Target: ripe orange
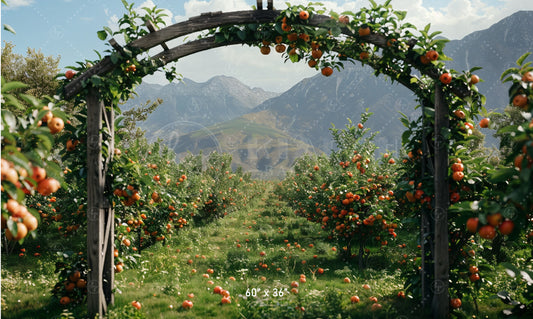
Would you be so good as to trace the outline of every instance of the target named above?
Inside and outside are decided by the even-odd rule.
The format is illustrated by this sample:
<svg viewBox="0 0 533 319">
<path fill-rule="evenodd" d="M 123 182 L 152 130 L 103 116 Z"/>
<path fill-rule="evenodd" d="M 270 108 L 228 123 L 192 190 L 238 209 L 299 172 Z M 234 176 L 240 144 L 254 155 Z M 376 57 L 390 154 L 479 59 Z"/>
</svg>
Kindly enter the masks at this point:
<svg viewBox="0 0 533 319">
<path fill-rule="evenodd" d="M 188 300 L 186 300 L 182 303 L 182 307 L 185 309 L 190 309 L 194 306 L 193 305 L 192 301 Z"/>
<path fill-rule="evenodd" d="M 23 223 L 27 228 L 27 230 L 31 232 L 32 231 L 38 228 L 38 222 L 37 218 L 30 214 L 25 214 L 27 215 L 23 217 Z"/>
<path fill-rule="evenodd" d="M 79 279 L 76 283 L 76 287 L 82 289 L 86 287 L 87 283 L 85 279 Z"/>
<path fill-rule="evenodd" d="M 281 53 L 285 52 L 286 48 L 287 47 L 283 44 L 277 44 L 275 47 L 275 51 L 279 53 Z"/>
<path fill-rule="evenodd" d="M 69 297 L 67 296 L 63 296 L 60 300 L 60 304 L 63 305 L 68 305 L 71 301 Z"/>
<path fill-rule="evenodd" d="M 269 46 L 263 46 L 260 48 L 260 52 L 264 55 L 268 55 L 270 53 L 271 49 Z"/>
<path fill-rule="evenodd" d="M 291 33 L 287 35 L 287 39 L 292 42 L 297 41 L 298 37 L 297 33 L 293 33 L 295 32 Z"/>
<path fill-rule="evenodd" d="M 426 56 L 427 59 L 431 61 L 435 61 L 437 60 L 439 56 L 438 52 L 434 50 L 431 50 L 427 52 L 425 56 Z"/>
<path fill-rule="evenodd" d="M 526 95 L 524 94 L 519 94 L 515 95 L 512 102 L 514 106 L 521 108 L 523 108 L 527 106 L 528 100 Z"/>
<path fill-rule="evenodd" d="M 472 282 L 478 281 L 480 278 L 479 274 L 478 273 L 474 273 L 469 276 L 469 280 Z"/>
<path fill-rule="evenodd" d="M 324 67 L 321 72 L 324 76 L 328 77 L 333 74 L 333 69 L 330 67 Z"/>
<path fill-rule="evenodd" d="M 73 78 L 76 73 L 76 72 L 72 70 L 68 70 L 65 72 L 65 76 L 67 80 L 69 80 Z"/>
<path fill-rule="evenodd" d="M 522 77 L 522 81 L 527 82 L 533 82 L 533 72 L 531 71 L 524 73 Z"/>
<path fill-rule="evenodd" d="M 353 297 L 352 295 L 350 299 L 352 303 L 357 303 L 361 300 L 360 299 L 358 296 L 354 295 Z"/>
<path fill-rule="evenodd" d="M 480 82 L 478 81 L 480 80 L 478 76 L 476 75 L 471 75 L 470 80 L 470 84 L 472 85 L 474 85 Z"/>
<path fill-rule="evenodd" d="M 136 301 L 132 301 L 132 303 L 131 303 L 133 307 L 139 310 L 141 309 L 141 305 L 140 302 Z"/>
<path fill-rule="evenodd" d="M 281 27 L 284 32 L 288 32 L 291 31 L 292 27 L 289 25 L 285 23 L 282 23 Z"/>
<path fill-rule="evenodd" d="M 487 128 L 489 127 L 490 119 L 488 118 L 484 118 L 480 120 L 479 125 L 482 128 Z"/>
<path fill-rule="evenodd" d="M 53 178 L 47 178 L 38 183 L 37 191 L 42 195 L 47 196 L 57 191 L 60 187 L 60 183 L 56 180 Z"/>
<path fill-rule="evenodd" d="M 461 163 L 457 162 L 451 165 L 453 166 L 451 168 L 453 172 L 458 172 L 456 171 L 462 172 L 464 169 L 464 165 Z"/>
<path fill-rule="evenodd" d="M 462 303 L 460 298 L 452 298 L 450 302 L 451 306 L 453 309 L 457 309 L 457 308 L 461 307 L 461 305 Z"/>
<path fill-rule="evenodd" d="M 472 233 L 476 233 L 478 228 L 479 220 L 477 217 L 472 217 L 468 219 L 466 225 L 467 230 Z"/>
<path fill-rule="evenodd" d="M 492 240 L 496 235 L 496 231 L 494 226 L 490 225 L 483 225 L 479 230 L 479 235 L 483 238 Z"/>
<path fill-rule="evenodd" d="M 343 279 L 344 283 L 350 283 L 351 282 L 350 278 L 346 277 Z"/>
<path fill-rule="evenodd" d="M 511 234 L 514 228 L 514 222 L 511 220 L 504 220 L 499 226 L 499 230 L 502 235 L 507 235 Z"/>
<path fill-rule="evenodd" d="M 478 267 L 472 265 L 472 266 L 469 267 L 469 272 L 472 274 L 477 273 L 479 271 Z"/>
<path fill-rule="evenodd" d="M 466 116 L 464 112 L 465 111 L 459 110 L 455 110 L 454 113 L 454 115 L 460 119 L 464 119 Z"/>
<path fill-rule="evenodd" d="M 371 31 L 369 27 L 368 26 L 364 26 L 360 28 L 359 28 L 358 32 L 359 36 L 366 36 L 370 35 Z"/>
<path fill-rule="evenodd" d="M 226 296 L 222 298 L 221 301 L 222 304 L 230 304 L 231 302 L 231 298 L 228 296 Z"/>
<path fill-rule="evenodd" d="M 317 60 L 321 58 L 323 54 L 323 52 L 319 49 L 313 49 L 311 53 L 312 57 Z"/>
<path fill-rule="evenodd" d="M 464 173 L 460 171 L 455 171 L 452 176 L 453 180 L 457 182 L 461 181 L 464 177 Z"/>
<path fill-rule="evenodd" d="M 64 127 L 64 122 L 61 118 L 55 117 L 54 117 L 49 121 L 48 122 L 48 128 L 50 129 L 50 133 L 53 134 L 59 133 Z"/>
<path fill-rule="evenodd" d="M 43 168 L 35 166 L 33 166 L 32 169 L 33 173 L 32 174 L 32 179 L 33 179 L 38 183 L 45 179 L 46 177 L 46 170 Z"/>
<path fill-rule="evenodd" d="M 439 78 L 442 83 L 446 85 L 451 83 L 452 79 L 452 75 L 449 73 L 445 73 L 441 74 L 440 78 Z"/>
<path fill-rule="evenodd" d="M 502 222 L 502 217 L 501 213 L 495 213 L 487 216 L 487 220 L 488 224 L 493 226 L 496 227 Z"/>
<path fill-rule="evenodd" d="M 309 12 L 305 10 L 302 10 L 301 12 L 300 10 L 299 17 L 301 20 L 305 20 L 309 19 Z"/>
</svg>

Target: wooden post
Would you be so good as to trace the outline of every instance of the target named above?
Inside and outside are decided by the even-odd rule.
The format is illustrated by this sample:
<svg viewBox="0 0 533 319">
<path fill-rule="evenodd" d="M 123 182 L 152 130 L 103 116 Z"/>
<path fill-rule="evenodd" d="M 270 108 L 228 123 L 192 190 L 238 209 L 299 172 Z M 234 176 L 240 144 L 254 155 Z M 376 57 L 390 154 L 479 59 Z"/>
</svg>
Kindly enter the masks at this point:
<svg viewBox="0 0 533 319">
<path fill-rule="evenodd" d="M 449 139 L 447 136 L 449 129 L 449 107 L 444 100 L 441 83 L 437 81 L 435 85 L 435 162 L 434 185 L 435 189 L 434 228 L 434 281 L 432 286 L 434 295 L 432 305 L 433 318 L 447 318 L 449 309 L 449 294 L 448 290 L 449 284 L 449 253 L 448 249 L 449 245 L 448 234 L 448 216 L 447 216 L 449 200 L 448 177 L 448 155 Z"/>
<path fill-rule="evenodd" d="M 268 0 L 267 4 L 267 8 L 268 10 L 272 10 L 274 9 L 273 4 L 273 0 Z"/>
<path fill-rule="evenodd" d="M 262 10 L 263 8 L 262 0 L 257 0 L 257 10 Z"/>
<path fill-rule="evenodd" d="M 114 276 L 113 270 L 113 249 L 112 244 L 114 240 L 114 216 L 112 208 L 106 201 L 104 194 L 106 182 L 104 164 L 102 156 L 102 117 L 105 108 L 103 103 L 99 98 L 99 94 L 95 89 L 91 89 L 87 97 L 87 216 L 88 220 L 87 231 L 88 275 L 87 293 L 88 313 L 91 318 L 97 314 L 103 316 L 107 310 L 107 305 L 113 301 L 112 293 Z"/>
</svg>

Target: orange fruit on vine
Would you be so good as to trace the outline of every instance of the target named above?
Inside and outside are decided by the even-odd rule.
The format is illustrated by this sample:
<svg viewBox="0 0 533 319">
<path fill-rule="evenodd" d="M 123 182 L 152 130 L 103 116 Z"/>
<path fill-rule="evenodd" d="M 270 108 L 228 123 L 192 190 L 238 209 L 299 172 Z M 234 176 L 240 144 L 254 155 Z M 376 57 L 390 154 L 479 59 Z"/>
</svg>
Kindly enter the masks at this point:
<svg viewBox="0 0 533 319">
<path fill-rule="evenodd" d="M 488 118 L 484 118 L 480 120 L 479 125 L 482 128 L 488 128 L 490 123 L 490 119 Z"/>
<path fill-rule="evenodd" d="M 527 82 L 533 82 L 533 72 L 531 71 L 527 71 L 529 72 L 524 73 L 522 77 L 522 81 Z"/>
<path fill-rule="evenodd" d="M 526 95 L 524 94 L 518 94 L 513 97 L 513 99 L 512 104 L 517 107 L 521 108 L 525 108 L 526 107 L 528 103 L 528 99 Z"/>
<path fill-rule="evenodd" d="M 501 223 L 503 218 L 501 213 L 495 213 L 487 216 L 487 220 L 488 224 L 493 226 L 496 227 Z"/>
<path fill-rule="evenodd" d="M 53 117 L 48 123 L 47 125 L 50 130 L 51 135 L 52 134 L 55 134 L 60 132 L 63 130 L 64 126 L 64 122 L 61 118 L 55 117 Z"/>
<path fill-rule="evenodd" d="M 360 27 L 358 31 L 359 36 L 366 36 L 370 35 L 371 31 L 369 27 L 367 26 L 362 26 L 364 27 Z"/>
<path fill-rule="evenodd" d="M 47 178 L 38 183 L 37 190 L 41 195 L 46 196 L 47 196 L 55 192 L 60 188 L 60 184 L 56 179 L 52 178 Z"/>
<path fill-rule="evenodd" d="M 331 76 L 333 72 L 333 69 L 330 67 L 324 67 L 321 71 L 322 74 L 327 77 Z"/>
<path fill-rule="evenodd" d="M 453 180 L 457 182 L 461 181 L 464 177 L 464 173 L 460 171 L 455 171 L 452 175 Z"/>
<path fill-rule="evenodd" d="M 496 235 L 496 230 L 494 226 L 490 225 L 483 225 L 479 230 L 479 234 L 481 238 L 492 240 Z"/>
<path fill-rule="evenodd" d="M 426 58 L 430 61 L 435 61 L 437 60 L 439 56 L 438 52 L 434 50 L 429 50 L 431 51 L 426 52 Z"/>
<path fill-rule="evenodd" d="M 469 280 L 472 282 L 478 281 L 480 278 L 479 274 L 478 273 L 474 273 L 469 276 Z"/>
<path fill-rule="evenodd" d="M 317 61 L 312 59 L 311 58 L 308 62 L 309 67 L 313 68 L 317 65 Z"/>
<path fill-rule="evenodd" d="M 464 165 L 461 163 L 457 163 L 457 162 L 451 165 L 453 166 L 451 168 L 453 172 L 463 172 L 464 170 Z"/>
<path fill-rule="evenodd" d="M 452 300 L 451 298 L 450 304 L 453 309 L 457 309 L 461 307 L 462 303 L 460 298 L 453 298 Z"/>
<path fill-rule="evenodd" d="M 285 23 L 282 23 L 281 27 L 284 32 L 288 32 L 292 30 L 292 27 L 289 25 Z"/>
<path fill-rule="evenodd" d="M 345 15 L 341 15 L 339 18 L 339 23 L 346 24 L 348 24 L 350 19 L 349 18 L 349 17 Z"/>
<path fill-rule="evenodd" d="M 473 266 L 473 265 L 469 267 L 469 272 L 472 274 L 477 273 L 479 270 L 477 266 Z"/>
<path fill-rule="evenodd" d="M 295 32 L 291 33 L 287 35 L 287 39 L 292 42 L 297 41 L 298 37 L 297 33 L 293 33 Z"/>
<path fill-rule="evenodd" d="M 452 75 L 449 73 L 442 73 L 439 78 L 441 82 L 442 83 L 446 85 L 451 83 L 452 79 Z"/>
<path fill-rule="evenodd" d="M 299 12 L 299 17 L 301 20 L 305 20 L 309 19 L 309 15 L 310 16 L 308 11 L 304 10 L 303 10 Z"/>
<path fill-rule="evenodd" d="M 287 47 L 283 44 L 277 44 L 275 47 L 275 51 L 279 53 L 281 53 L 285 52 L 286 48 Z"/>
<path fill-rule="evenodd" d="M 271 49 L 269 46 L 263 46 L 260 48 L 260 52 L 264 55 L 268 55 L 270 53 Z"/>
<path fill-rule="evenodd" d="M 71 301 L 69 297 L 67 296 L 62 296 L 64 297 L 60 298 L 60 301 L 59 301 L 61 305 L 68 305 Z"/>
<path fill-rule="evenodd" d="M 476 233 L 478 228 L 479 220 L 480 219 L 476 217 L 472 217 L 468 219 L 466 225 L 467 230 L 471 233 Z"/>
<path fill-rule="evenodd" d="M 73 78 L 75 76 L 76 72 L 72 70 L 68 70 L 65 72 L 65 76 L 67 80 L 69 80 Z"/>
<path fill-rule="evenodd" d="M 511 220 L 504 220 L 499 226 L 499 230 L 502 235 L 507 235 L 511 234 L 514 228 L 514 222 Z"/>
<path fill-rule="evenodd" d="M 313 49 L 311 53 L 312 57 L 317 60 L 321 58 L 323 54 L 323 52 L 319 49 Z"/>
</svg>

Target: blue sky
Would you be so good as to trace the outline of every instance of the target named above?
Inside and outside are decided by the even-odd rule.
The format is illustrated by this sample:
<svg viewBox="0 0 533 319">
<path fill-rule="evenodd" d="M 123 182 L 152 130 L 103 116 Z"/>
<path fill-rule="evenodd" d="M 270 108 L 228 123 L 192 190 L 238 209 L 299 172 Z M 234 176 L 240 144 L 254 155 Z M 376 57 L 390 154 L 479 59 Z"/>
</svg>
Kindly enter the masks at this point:
<svg viewBox="0 0 533 319">
<path fill-rule="evenodd" d="M 123 15 L 125 10 L 120 0 L 7 0 L 9 6 L 2 5 L 1 16 L 2 24 L 8 24 L 16 30 L 16 36 L 2 29 L 1 37 L 3 41 L 9 41 L 16 45 L 16 52 L 24 54 L 28 47 L 39 49 L 46 55 L 61 56 L 60 65 L 63 69 L 77 61 L 92 60 L 98 58 L 94 50 L 102 52 L 109 47 L 97 38 L 96 32 L 104 26 L 114 26 L 117 18 Z M 235 77 L 253 87 L 260 87 L 273 91 L 284 91 L 303 78 L 313 76 L 316 72 L 300 64 L 286 65 L 279 56 L 271 55 L 263 58 L 254 48 L 244 48 L 238 46 L 217 49 L 197 54 L 177 62 L 178 70 L 185 77 L 202 82 L 215 75 L 223 74 Z M 409 11 L 406 20 L 420 27 L 432 22 L 432 30 L 443 30 L 443 35 L 451 39 L 459 39 L 472 32 L 486 28 L 503 18 L 519 10 L 533 10 L 533 0 L 392 0 L 392 5 L 396 9 Z M 168 24 L 172 24 L 207 11 L 228 11 L 249 9 L 257 2 L 246 0 L 137 0 L 136 6 L 145 5 L 168 9 L 170 15 Z M 355 10 L 368 4 L 368 0 L 339 0 L 333 1 L 320 1 L 334 11 Z M 160 75 L 145 80 L 154 83 L 165 83 Z M 274 5 L 280 9 L 284 9 L 286 0 L 274 0 Z M 295 4 L 306 3 L 310 1 L 293 0 L 288 2 Z"/>
</svg>

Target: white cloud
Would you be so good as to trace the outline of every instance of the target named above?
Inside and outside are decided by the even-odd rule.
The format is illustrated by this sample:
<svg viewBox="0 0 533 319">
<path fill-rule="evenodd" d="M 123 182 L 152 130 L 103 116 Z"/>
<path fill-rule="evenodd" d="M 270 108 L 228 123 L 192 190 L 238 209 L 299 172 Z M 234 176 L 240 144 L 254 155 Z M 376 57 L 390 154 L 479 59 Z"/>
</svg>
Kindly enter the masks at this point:
<svg viewBox="0 0 533 319">
<path fill-rule="evenodd" d="M 34 3 L 34 0 L 7 0 L 7 6 L 2 5 L 2 10 L 7 10 L 12 9 L 18 7 L 28 6 Z"/>
</svg>

